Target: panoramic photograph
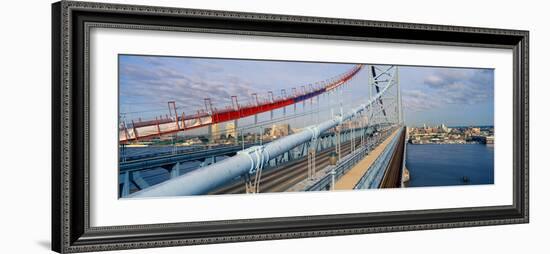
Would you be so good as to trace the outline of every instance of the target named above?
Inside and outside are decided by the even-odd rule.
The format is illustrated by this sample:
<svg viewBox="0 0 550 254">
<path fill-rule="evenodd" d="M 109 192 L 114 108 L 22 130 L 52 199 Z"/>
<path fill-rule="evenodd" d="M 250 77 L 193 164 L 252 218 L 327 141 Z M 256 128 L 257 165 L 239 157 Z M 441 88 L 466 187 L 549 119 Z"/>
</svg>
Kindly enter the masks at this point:
<svg viewBox="0 0 550 254">
<path fill-rule="evenodd" d="M 134 55 L 119 55 L 118 62 L 118 128 L 119 198 L 132 198 L 323 191 L 362 191 L 368 189 L 461 186 L 494 184 L 494 69 L 421 66 L 406 66 L 386 64 L 314 62 Z"/>
</svg>

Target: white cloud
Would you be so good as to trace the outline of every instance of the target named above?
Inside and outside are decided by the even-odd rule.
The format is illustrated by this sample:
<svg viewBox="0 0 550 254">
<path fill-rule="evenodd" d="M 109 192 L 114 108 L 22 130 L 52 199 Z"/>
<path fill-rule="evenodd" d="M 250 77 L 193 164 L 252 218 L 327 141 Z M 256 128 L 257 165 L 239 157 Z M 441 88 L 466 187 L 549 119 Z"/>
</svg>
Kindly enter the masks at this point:
<svg viewBox="0 0 550 254">
<path fill-rule="evenodd" d="M 439 69 L 426 76 L 423 80 L 423 86 L 419 89 L 403 91 L 403 99 L 404 107 L 413 111 L 424 111 L 444 106 L 446 104 L 456 104 L 471 105 L 485 102 L 493 98 L 494 89 L 493 74 L 492 70 L 478 69 L 452 69 Z"/>
<path fill-rule="evenodd" d="M 215 107 L 221 108 L 227 105 L 231 102 L 231 96 L 235 95 L 242 99 L 249 97 L 253 90 L 249 82 L 236 76 L 226 75 L 210 75 L 214 72 L 223 72 L 223 67 L 218 65 L 207 63 L 201 64 L 201 68 L 199 68 L 191 74 L 184 73 L 174 65 L 170 65 L 152 58 L 148 60 L 146 65 L 131 63 L 125 64 L 121 70 L 121 78 L 126 81 L 121 82 L 120 94 L 129 98 L 133 98 L 138 97 L 140 101 L 146 101 L 164 103 L 175 100 L 179 108 L 186 110 L 196 110 L 204 107 L 204 98 L 210 98 Z"/>
</svg>

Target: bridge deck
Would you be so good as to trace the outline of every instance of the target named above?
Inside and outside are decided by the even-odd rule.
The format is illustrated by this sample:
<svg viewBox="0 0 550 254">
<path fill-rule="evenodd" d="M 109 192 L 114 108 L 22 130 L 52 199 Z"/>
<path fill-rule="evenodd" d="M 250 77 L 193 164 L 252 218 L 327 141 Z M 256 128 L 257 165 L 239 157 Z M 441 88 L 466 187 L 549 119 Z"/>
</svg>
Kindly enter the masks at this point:
<svg viewBox="0 0 550 254">
<path fill-rule="evenodd" d="M 359 181 L 363 175 L 367 172 L 370 167 L 378 157 L 384 150 L 399 131 L 399 129 L 397 129 L 387 138 L 371 152 L 351 169 L 346 173 L 342 177 L 336 181 L 335 186 L 335 190 L 352 190 Z"/>
</svg>

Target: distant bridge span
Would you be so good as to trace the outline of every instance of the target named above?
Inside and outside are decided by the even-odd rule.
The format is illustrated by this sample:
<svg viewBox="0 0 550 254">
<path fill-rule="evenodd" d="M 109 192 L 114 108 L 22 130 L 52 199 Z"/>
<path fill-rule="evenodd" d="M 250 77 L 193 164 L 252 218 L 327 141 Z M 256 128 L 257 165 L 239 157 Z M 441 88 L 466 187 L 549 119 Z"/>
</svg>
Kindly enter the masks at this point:
<svg viewBox="0 0 550 254">
<path fill-rule="evenodd" d="M 170 109 L 175 116 L 168 118 L 159 119 L 136 122 L 132 121 L 131 125 L 121 124 L 119 131 L 119 142 L 124 144 L 132 141 L 136 141 L 169 134 L 173 134 L 182 131 L 208 126 L 214 124 L 240 119 L 292 105 L 315 97 L 335 89 L 341 86 L 353 78 L 364 66 L 360 64 L 355 66 L 349 71 L 341 75 L 338 79 L 328 82 L 324 87 L 316 88 L 287 96 L 283 96 L 279 98 L 273 98 L 272 94 L 268 101 L 260 102 L 257 99 L 252 105 L 240 106 L 235 96 L 232 97 L 232 105 L 228 108 L 219 110 L 213 109 L 208 98 L 205 101 L 207 111 L 199 111 L 193 115 L 178 115 L 174 101 Z"/>
</svg>

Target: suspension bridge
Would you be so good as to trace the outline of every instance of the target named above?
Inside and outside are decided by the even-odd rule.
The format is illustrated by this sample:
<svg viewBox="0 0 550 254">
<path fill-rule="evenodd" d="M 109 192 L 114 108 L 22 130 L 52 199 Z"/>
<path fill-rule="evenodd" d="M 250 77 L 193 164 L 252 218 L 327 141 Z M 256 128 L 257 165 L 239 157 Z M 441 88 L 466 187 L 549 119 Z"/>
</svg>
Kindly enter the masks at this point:
<svg viewBox="0 0 550 254">
<path fill-rule="evenodd" d="M 354 65 L 347 71 L 329 79 L 289 90 L 282 89 L 277 97 L 271 90 L 263 97 L 254 92 L 246 102 L 239 102 L 238 96 L 231 96 L 231 103 L 218 109 L 210 98 L 203 98 L 204 106 L 196 109 L 193 113 L 179 112 L 175 101 L 168 101 L 167 114 L 146 120 L 121 118 L 119 129 L 120 157 L 119 166 L 119 196 L 132 198 L 216 194 L 338 190 L 401 187 L 406 179 L 405 159 L 406 130 L 403 124 L 403 118 L 398 66 L 366 65 Z M 193 136 L 200 141 L 181 144 L 176 141 L 192 131 L 207 133 Z M 353 100 L 346 101 L 342 94 L 346 91 L 356 93 L 355 87 L 360 87 L 361 94 Z M 163 145 L 141 147 L 156 142 Z M 220 130 L 221 124 L 226 126 L 224 130 Z"/>
</svg>

